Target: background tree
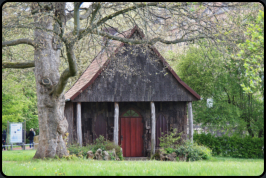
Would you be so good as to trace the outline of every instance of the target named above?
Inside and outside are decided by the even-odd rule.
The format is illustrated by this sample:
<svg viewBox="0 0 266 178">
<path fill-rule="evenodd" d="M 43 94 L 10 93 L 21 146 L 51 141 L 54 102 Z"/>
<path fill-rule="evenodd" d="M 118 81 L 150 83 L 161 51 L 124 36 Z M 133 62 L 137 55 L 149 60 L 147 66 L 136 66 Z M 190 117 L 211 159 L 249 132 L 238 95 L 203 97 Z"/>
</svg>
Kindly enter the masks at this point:
<svg viewBox="0 0 266 178">
<path fill-rule="evenodd" d="M 232 133 L 243 135 L 246 132 L 253 137 L 262 137 L 264 132 L 264 110 L 263 95 L 264 87 L 263 82 L 257 84 L 257 89 L 252 93 L 246 92 L 242 85 L 251 87 L 251 79 L 259 82 L 263 75 L 261 67 L 264 66 L 264 62 L 261 60 L 264 53 L 264 46 L 258 34 L 264 30 L 263 23 L 258 22 L 263 15 L 263 11 L 251 11 L 245 14 L 239 19 L 241 23 L 235 25 L 242 27 L 242 35 L 246 34 L 245 30 L 250 33 L 242 41 L 236 41 L 235 44 L 221 41 L 216 42 L 220 45 L 209 47 L 207 40 L 200 40 L 200 44 L 190 45 L 185 53 L 177 56 L 177 61 L 172 61 L 175 69 L 179 76 L 190 86 L 198 92 L 203 99 L 194 104 L 195 121 L 207 127 L 221 131 L 225 129 Z M 226 32 L 229 36 L 241 32 L 235 28 L 236 31 Z M 240 57 L 235 57 L 232 53 L 247 54 Z M 250 43 L 249 38 L 257 34 L 256 38 Z M 213 101 L 212 106 L 208 105 L 208 98 Z M 248 60 L 250 69 L 247 69 L 247 62 Z M 255 17 L 250 17 L 250 14 L 255 15 Z M 252 75 L 248 75 L 251 71 L 253 71 Z M 256 24 L 260 23 L 260 27 Z M 256 87 L 253 84 L 253 89 Z M 257 19 L 256 22 L 252 20 Z"/>
<path fill-rule="evenodd" d="M 228 63 L 224 62 L 221 54 L 214 47 L 210 50 L 211 54 L 203 54 L 210 49 L 191 47 L 190 47 L 186 54 L 181 55 L 177 66 L 178 68 L 177 73 L 186 83 L 197 91 L 202 98 L 202 100 L 194 103 L 194 117 L 195 123 L 201 123 L 203 127 L 206 126 L 214 130 L 224 131 L 225 129 L 232 133 L 234 128 L 236 134 L 242 135 L 246 132 L 253 137 L 257 136 L 261 137 L 263 132 L 264 121 L 263 101 L 261 95 L 246 94 L 241 86 L 242 83 L 247 83 L 245 76 L 241 76 L 241 71 L 245 71 L 243 62 L 236 65 L 238 62 L 232 59 L 228 59 Z M 208 105 L 208 99 L 212 99 L 212 105 Z M 205 55 L 209 56 L 206 59 Z"/>
<path fill-rule="evenodd" d="M 34 81 L 34 76 L 32 75 L 32 71 L 28 72 L 24 71 L 24 75 L 18 77 L 15 72 L 10 71 L 9 73 L 7 72 L 3 73 L 2 78 L 2 131 L 7 129 L 7 121 L 12 122 L 21 122 L 26 121 L 26 131 L 30 131 L 28 130 L 33 127 L 37 135 L 39 133 L 38 128 L 39 128 L 37 112 L 37 107 L 36 92 L 29 81 Z M 21 82 L 22 79 L 28 82 Z"/>
<path fill-rule="evenodd" d="M 90 52 L 95 52 L 103 46 L 106 50 L 109 43 L 103 43 L 103 37 L 113 40 L 115 40 L 136 45 L 141 44 L 148 46 L 157 43 L 172 44 L 193 41 L 203 38 L 207 38 L 212 42 L 221 37 L 221 31 L 226 28 L 221 28 L 219 22 L 212 21 L 207 15 L 200 15 L 203 10 L 207 7 L 218 7 L 237 8 L 247 3 L 230 2 L 226 4 L 182 2 L 170 3 L 153 2 L 145 3 L 134 3 L 120 2 L 116 3 L 100 2 L 91 3 L 88 7 L 81 8 L 82 2 L 74 2 L 72 11 L 66 2 L 46 2 L 20 3 L 10 2 L 3 4 L 2 13 L 2 37 L 3 58 L 2 67 L 4 71 L 7 68 L 27 68 L 34 67 L 34 71 L 36 86 L 39 127 L 39 146 L 34 158 L 54 157 L 56 154 L 60 157 L 68 154 L 65 143 L 63 141 L 62 136 L 67 130 L 68 124 L 64 116 L 64 109 L 65 101 L 63 93 L 68 81 L 68 79 L 78 74 L 78 63 L 83 63 L 79 60 L 89 55 L 93 58 L 96 54 Z M 136 25 L 142 29 L 147 37 L 143 40 L 135 39 L 128 39 L 107 33 L 103 29 L 111 26 L 118 29 L 118 33 L 124 30 L 134 27 Z M 171 24 L 165 22 L 171 18 L 173 23 L 182 20 L 186 25 L 178 30 L 181 36 L 170 37 L 172 38 L 167 40 L 167 34 L 162 32 L 166 31 L 170 28 Z M 88 49 L 86 54 L 81 54 L 81 47 L 82 43 Z M 158 18 L 163 19 L 161 23 L 157 23 Z M 163 30 L 158 32 L 158 28 Z"/>
<path fill-rule="evenodd" d="M 263 95 L 264 97 L 264 13 L 263 11 L 259 11 L 259 13 L 257 17 L 253 22 L 249 22 L 248 25 L 247 31 L 246 32 L 247 38 L 246 42 L 239 45 L 240 50 L 238 54 L 237 53 L 237 57 L 244 61 L 245 73 L 248 79 L 248 84 L 246 84 L 242 83 L 242 86 L 245 92 L 249 93 L 253 93 L 259 90 Z"/>
</svg>

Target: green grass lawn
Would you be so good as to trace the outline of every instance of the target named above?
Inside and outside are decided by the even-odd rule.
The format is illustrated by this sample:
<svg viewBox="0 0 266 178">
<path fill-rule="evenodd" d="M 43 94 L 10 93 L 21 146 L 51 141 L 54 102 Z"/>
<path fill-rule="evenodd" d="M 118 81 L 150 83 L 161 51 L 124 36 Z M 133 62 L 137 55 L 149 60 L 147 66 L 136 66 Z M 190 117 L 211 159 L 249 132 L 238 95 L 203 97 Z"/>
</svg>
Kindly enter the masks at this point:
<svg viewBox="0 0 266 178">
<path fill-rule="evenodd" d="M 121 176 L 128 175 L 142 175 L 146 176 L 150 175 L 167 175 L 172 176 L 176 175 L 185 176 L 194 176 L 207 175 L 211 176 L 216 175 L 227 175 L 247 176 L 245 175 L 258 176 L 264 172 L 264 159 L 239 159 L 219 157 L 215 157 L 208 161 L 184 162 L 148 161 L 102 161 L 90 160 L 79 158 L 75 160 L 55 159 L 50 159 L 40 160 L 32 159 L 36 151 L 36 150 L 22 150 L 20 151 L 2 151 L 2 172 L 7 176 L 52 176 L 56 175 L 77 176 L 97 175 L 102 176 L 106 175 L 110 176 L 121 175 Z"/>
</svg>

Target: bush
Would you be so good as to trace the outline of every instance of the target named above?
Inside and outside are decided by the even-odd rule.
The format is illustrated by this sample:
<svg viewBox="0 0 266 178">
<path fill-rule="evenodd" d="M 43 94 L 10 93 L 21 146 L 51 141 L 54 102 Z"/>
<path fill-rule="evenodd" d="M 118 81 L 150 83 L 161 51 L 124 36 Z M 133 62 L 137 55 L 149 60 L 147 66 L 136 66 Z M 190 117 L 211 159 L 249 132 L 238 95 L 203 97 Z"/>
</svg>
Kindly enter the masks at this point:
<svg viewBox="0 0 266 178">
<path fill-rule="evenodd" d="M 178 147 L 175 151 L 177 155 L 187 155 L 187 160 L 194 161 L 200 160 L 202 159 L 207 160 L 211 158 L 211 150 L 205 146 L 198 145 L 197 143 L 193 143 L 189 140 L 186 140 L 183 144 Z"/>
<path fill-rule="evenodd" d="M 108 140 L 106 141 L 104 137 L 101 135 L 95 140 L 94 144 L 89 145 L 81 147 L 77 144 L 71 145 L 68 146 L 69 154 L 74 154 L 79 157 L 86 157 L 89 150 L 92 150 L 93 154 L 100 148 L 102 151 L 106 151 L 115 149 L 116 155 L 120 158 L 118 159 L 123 160 L 122 152 L 121 151 L 121 147 Z M 111 159 L 115 159 L 111 154 Z"/>
<path fill-rule="evenodd" d="M 206 134 L 202 133 L 204 134 L 194 134 L 193 137 L 195 142 L 208 146 L 211 150 L 212 148 L 212 155 L 217 156 L 217 155 L 226 157 L 245 158 L 262 158 L 264 157 L 262 148 L 264 145 L 264 138 L 257 138 L 249 136 L 246 136 L 242 138 L 238 136 L 232 136 L 230 137 L 226 135 L 224 135 L 220 137 L 216 137 L 210 134 Z"/>
<path fill-rule="evenodd" d="M 166 154 L 170 154 L 175 151 L 173 148 L 164 148 L 164 150 L 168 153 Z"/>
<path fill-rule="evenodd" d="M 164 148 L 161 150 L 167 154 L 170 154 L 174 152 L 179 156 L 185 156 L 186 154 L 187 156 L 187 160 L 194 161 L 202 159 L 210 159 L 212 155 L 211 154 L 211 150 L 205 146 L 198 145 L 197 143 L 192 144 L 190 140 L 183 141 L 181 138 L 181 134 L 183 133 L 177 133 L 177 129 L 176 128 L 172 131 L 174 132 L 170 132 L 167 134 L 162 134 L 162 137 L 159 138 L 160 142 L 160 147 Z M 156 159 L 159 155 L 154 154 L 151 159 L 155 158 Z M 179 160 L 179 157 L 178 156 L 178 160 Z"/>
<path fill-rule="evenodd" d="M 121 161 L 124 160 L 123 155 L 122 157 L 122 152 L 120 151 L 117 155 Z"/>
<path fill-rule="evenodd" d="M 155 159 L 156 160 L 160 160 L 160 156 L 159 153 L 155 153 L 151 158 L 151 160 Z"/>
<path fill-rule="evenodd" d="M 177 129 L 176 128 L 172 131 L 174 132 L 169 132 L 168 134 L 164 134 L 162 131 L 162 136 L 159 138 L 160 142 L 160 147 L 165 148 L 176 148 L 176 147 L 179 143 L 180 137 L 182 133 L 177 133 Z"/>
<path fill-rule="evenodd" d="M 123 152 L 121 152 L 121 147 L 119 145 L 115 145 L 114 142 L 112 142 L 108 140 L 105 142 L 104 149 L 107 150 L 111 150 L 115 149 L 116 155 L 118 155 Z M 122 157 L 122 154 L 121 155 Z"/>
<path fill-rule="evenodd" d="M 74 154 L 72 155 L 62 157 L 68 160 L 72 159 L 73 160 L 77 160 L 79 158 Z"/>
<path fill-rule="evenodd" d="M 75 155 L 79 157 L 82 155 L 84 157 L 88 156 L 87 155 L 87 153 L 88 151 L 93 149 L 93 145 L 89 145 L 81 147 L 77 144 L 72 144 L 74 145 L 68 145 L 68 150 L 70 155 L 74 154 Z"/>
<path fill-rule="evenodd" d="M 105 142 L 106 142 L 104 137 L 101 135 L 97 138 L 96 139 L 94 142 L 92 150 L 94 155 L 97 150 L 98 149 L 102 149 L 100 150 L 105 151 Z"/>
</svg>

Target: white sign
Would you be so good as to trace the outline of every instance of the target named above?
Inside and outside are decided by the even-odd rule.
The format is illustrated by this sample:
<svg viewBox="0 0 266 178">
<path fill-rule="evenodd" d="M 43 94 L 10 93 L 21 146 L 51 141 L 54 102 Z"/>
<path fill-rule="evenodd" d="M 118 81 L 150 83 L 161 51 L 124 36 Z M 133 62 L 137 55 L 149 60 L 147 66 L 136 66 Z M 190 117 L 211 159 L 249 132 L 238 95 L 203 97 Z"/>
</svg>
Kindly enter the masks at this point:
<svg viewBox="0 0 266 178">
<path fill-rule="evenodd" d="M 210 98 L 208 99 L 207 100 L 207 107 L 209 108 L 213 107 L 213 100 L 214 99 Z"/>
<path fill-rule="evenodd" d="M 21 143 L 22 141 L 22 134 L 23 136 L 22 132 L 23 134 L 22 129 L 22 123 L 11 123 L 10 126 L 10 142 L 13 143 Z"/>
</svg>

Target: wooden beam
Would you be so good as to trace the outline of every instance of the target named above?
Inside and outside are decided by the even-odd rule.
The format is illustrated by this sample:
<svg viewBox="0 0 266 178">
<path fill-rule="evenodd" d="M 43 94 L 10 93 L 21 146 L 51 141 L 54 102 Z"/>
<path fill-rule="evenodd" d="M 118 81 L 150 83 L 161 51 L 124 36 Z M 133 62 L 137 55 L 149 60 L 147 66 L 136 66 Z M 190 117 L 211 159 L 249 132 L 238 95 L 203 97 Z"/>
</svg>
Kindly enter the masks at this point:
<svg viewBox="0 0 266 178">
<path fill-rule="evenodd" d="M 79 101 L 77 104 L 77 133 L 78 143 L 81 147 L 82 145 L 82 133 L 81 118 L 81 104 Z"/>
<path fill-rule="evenodd" d="M 119 127 L 118 123 L 119 119 L 119 105 L 116 101 L 114 104 L 115 105 L 115 109 L 114 122 L 114 136 L 113 134 L 114 138 L 113 139 L 115 144 L 118 145 L 118 134 L 119 130 L 118 126 Z"/>
<path fill-rule="evenodd" d="M 155 125 L 156 127 L 155 111 L 155 106 L 154 102 L 150 102 L 151 110 L 151 121 L 152 125 L 151 132 L 151 157 L 154 153 L 155 155 L 155 140 L 156 130 Z"/>
<path fill-rule="evenodd" d="M 193 119 L 192 106 L 192 102 L 188 102 L 188 112 L 189 126 L 189 138 L 193 143 Z"/>
</svg>

